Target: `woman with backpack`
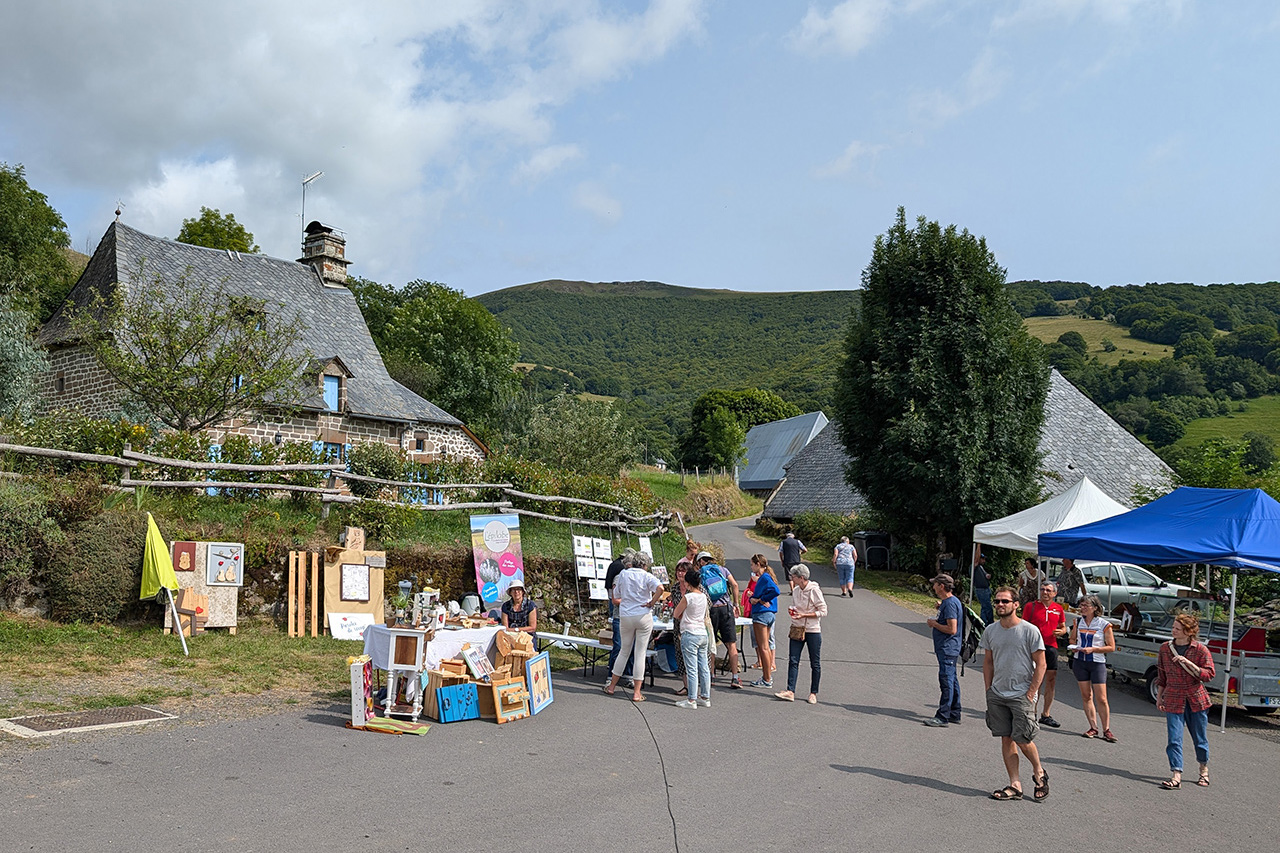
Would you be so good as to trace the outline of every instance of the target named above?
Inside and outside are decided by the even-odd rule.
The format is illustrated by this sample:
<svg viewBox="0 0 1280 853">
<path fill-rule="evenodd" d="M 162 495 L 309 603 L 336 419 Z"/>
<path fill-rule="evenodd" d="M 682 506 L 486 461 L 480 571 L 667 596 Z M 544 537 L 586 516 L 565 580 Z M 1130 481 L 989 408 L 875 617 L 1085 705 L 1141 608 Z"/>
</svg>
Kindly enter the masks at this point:
<svg viewBox="0 0 1280 853">
<path fill-rule="evenodd" d="M 673 618 L 680 626 L 681 647 L 686 675 L 686 696 L 676 702 L 677 708 L 694 709 L 700 705 L 710 707 L 711 676 L 709 658 L 709 635 L 707 629 L 708 597 L 702 589 L 700 571 L 690 567 L 683 576 L 685 591 L 681 600 L 674 610 Z"/>
<path fill-rule="evenodd" d="M 777 601 L 780 591 L 772 570 L 763 554 L 756 554 L 751 558 L 752 586 L 749 600 L 753 635 L 762 670 L 761 678 L 750 685 L 754 687 L 773 688 L 772 678 L 775 666 L 775 653 L 774 628 L 777 612 Z"/>
<path fill-rule="evenodd" d="M 787 571 L 793 585 L 793 599 L 789 611 L 792 621 L 789 633 L 789 662 L 787 690 L 774 694 L 777 698 L 786 701 L 794 701 L 801 651 L 808 646 L 811 671 L 811 689 L 807 700 L 809 704 L 816 704 L 821 672 L 821 645 L 820 620 L 829 611 L 819 586 L 810 580 L 810 572 L 805 564 L 796 564 Z"/>
</svg>

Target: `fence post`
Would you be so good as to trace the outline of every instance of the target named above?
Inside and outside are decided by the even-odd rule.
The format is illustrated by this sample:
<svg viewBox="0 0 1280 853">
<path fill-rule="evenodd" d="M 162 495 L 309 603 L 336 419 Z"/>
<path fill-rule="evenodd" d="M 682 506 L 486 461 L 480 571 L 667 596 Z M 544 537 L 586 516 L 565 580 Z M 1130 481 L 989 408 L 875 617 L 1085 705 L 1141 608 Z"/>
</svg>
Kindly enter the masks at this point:
<svg viewBox="0 0 1280 853">
<path fill-rule="evenodd" d="M 123 485 L 123 481 L 129 478 L 131 468 L 122 466 L 120 470 L 121 488 L 125 488 Z M 131 443 L 127 442 L 123 445 L 122 454 L 127 454 L 131 449 Z M 193 628 L 193 637 L 194 635 L 194 626 Z M 179 631 L 182 629 L 178 626 Z"/>
</svg>

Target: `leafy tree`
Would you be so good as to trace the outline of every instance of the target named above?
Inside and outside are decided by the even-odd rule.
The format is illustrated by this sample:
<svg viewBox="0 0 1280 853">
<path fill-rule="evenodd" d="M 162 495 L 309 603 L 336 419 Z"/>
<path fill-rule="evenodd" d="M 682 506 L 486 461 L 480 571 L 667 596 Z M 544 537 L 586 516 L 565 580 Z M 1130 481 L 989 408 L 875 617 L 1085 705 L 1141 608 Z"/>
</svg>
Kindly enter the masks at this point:
<svg viewBox="0 0 1280 853">
<path fill-rule="evenodd" d="M 1206 361 L 1212 360 L 1215 356 L 1215 349 L 1213 343 L 1201 335 L 1195 334 L 1183 334 L 1174 347 L 1174 359 L 1193 357 Z"/>
<path fill-rule="evenodd" d="M 1057 342 L 1077 352 L 1082 356 L 1086 355 L 1088 350 L 1088 346 L 1086 341 L 1081 333 L 1073 329 L 1062 334 L 1058 337 Z"/>
<path fill-rule="evenodd" d="M 1156 447 L 1163 447 L 1174 443 L 1185 435 L 1186 423 L 1176 414 L 1159 407 L 1154 407 L 1149 414 L 1147 428 L 1147 435 Z"/>
<path fill-rule="evenodd" d="M 863 298 L 850 323 L 836 406 L 841 438 L 851 458 L 846 475 L 893 531 L 935 542 L 937 533 L 946 533 L 953 549 L 962 544 L 972 523 L 1023 509 L 1038 499 L 1038 443 L 1049 379 L 1040 344 L 1027 335 L 1005 292 L 1005 274 L 982 238 L 921 218 L 909 229 L 901 207 L 892 228 L 876 238 L 871 261 L 862 274 Z"/>
<path fill-rule="evenodd" d="M 70 236 L 62 216 L 48 204 L 47 197 L 27 184 L 23 165 L 12 166 L 0 161 L 0 294 L 11 297 L 11 307 L 24 311 L 40 322 L 48 319 L 65 298 L 74 283 L 77 272 L 68 258 Z"/>
<path fill-rule="evenodd" d="M 732 412 L 722 407 L 716 407 L 701 422 L 701 432 L 703 439 L 703 450 L 709 463 L 714 466 L 730 467 L 743 459 L 746 451 L 746 431 Z"/>
<path fill-rule="evenodd" d="M 1246 488 L 1252 484 L 1243 466 L 1246 449 L 1243 444 L 1222 438 L 1211 438 L 1204 441 L 1197 447 L 1183 452 L 1177 459 L 1174 467 L 1182 483 L 1186 485 L 1208 488 Z"/>
<path fill-rule="evenodd" d="M 1260 475 L 1268 471 L 1277 461 L 1275 440 L 1272 436 L 1252 431 L 1248 431 L 1242 437 L 1245 443 L 1245 451 L 1241 460 L 1242 467 L 1251 474 Z"/>
<path fill-rule="evenodd" d="M 613 478 L 618 476 L 622 468 L 637 459 L 637 451 L 633 436 L 620 408 L 613 404 L 581 399 L 562 393 L 552 400 L 534 408 L 529 420 L 522 447 L 525 456 L 554 468 L 584 474 L 595 474 Z"/>
<path fill-rule="evenodd" d="M 729 446 L 736 432 L 728 431 L 722 415 L 716 413 L 723 412 L 735 420 L 744 441 L 746 432 L 758 425 L 803 414 L 799 407 L 782 399 L 778 394 L 768 390 L 752 389 L 733 391 L 717 389 L 702 394 L 693 404 L 689 432 L 684 443 L 683 461 L 687 466 L 734 465 L 742 456 L 737 447 Z"/>
<path fill-rule="evenodd" d="M 48 369 L 48 362 L 43 351 L 33 340 L 30 334 L 30 318 L 26 313 L 12 308 L 7 297 L 0 296 L 0 376 L 5 376 L 5 381 L 0 383 L 0 418 L 18 417 L 25 418 L 32 414 L 38 397 L 40 375 Z"/>
<path fill-rule="evenodd" d="M 224 215 L 217 209 L 212 209 L 202 206 L 197 217 L 183 220 L 181 228 L 176 240 L 180 242 L 204 247 L 234 251 L 244 253 L 256 253 L 260 251 L 254 240 L 254 235 L 236 220 L 234 214 L 229 213 Z"/>
<path fill-rule="evenodd" d="M 381 338 L 375 338 L 394 378 L 482 432 L 495 429 L 503 402 L 519 391 L 519 378 L 513 368 L 519 352 L 509 333 L 482 304 L 443 284 L 414 280 L 399 295 L 401 299 L 383 328 Z"/>
<path fill-rule="evenodd" d="M 227 294 L 221 284 L 191 281 L 189 269 L 171 284 L 158 275 L 148 278 L 140 265 L 127 289 L 121 288 L 111 299 L 100 298 L 75 317 L 76 330 L 89 344 L 103 367 L 128 393 L 162 423 L 181 431 L 195 431 L 230 418 L 288 408 L 300 396 L 302 368 L 311 355 L 296 348 L 303 327 L 297 318 L 285 318 L 283 306 L 268 306 L 266 301 Z"/>
</svg>

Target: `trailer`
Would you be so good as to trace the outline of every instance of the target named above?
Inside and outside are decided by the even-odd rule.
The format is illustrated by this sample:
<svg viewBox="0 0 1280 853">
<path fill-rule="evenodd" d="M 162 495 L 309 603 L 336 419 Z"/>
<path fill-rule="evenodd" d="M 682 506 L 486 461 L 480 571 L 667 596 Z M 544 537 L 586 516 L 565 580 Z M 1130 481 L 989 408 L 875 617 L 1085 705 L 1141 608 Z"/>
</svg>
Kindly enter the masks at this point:
<svg viewBox="0 0 1280 853">
<path fill-rule="evenodd" d="M 1280 654 L 1266 652 L 1266 630 L 1255 626 L 1236 626 L 1232 643 L 1231 663 L 1229 676 L 1227 672 L 1227 654 L 1228 625 L 1220 623 L 1202 624 L 1202 641 L 1209 647 L 1215 666 L 1215 677 L 1205 684 L 1210 691 L 1236 695 L 1237 706 L 1250 713 L 1270 713 L 1280 709 Z M 1160 646 L 1172 639 L 1166 625 L 1133 633 L 1121 632 L 1117 626 L 1114 631 L 1117 650 L 1106 654 L 1107 667 L 1122 681 L 1146 681 L 1146 696 L 1154 703 L 1156 699 L 1156 664 Z"/>
</svg>

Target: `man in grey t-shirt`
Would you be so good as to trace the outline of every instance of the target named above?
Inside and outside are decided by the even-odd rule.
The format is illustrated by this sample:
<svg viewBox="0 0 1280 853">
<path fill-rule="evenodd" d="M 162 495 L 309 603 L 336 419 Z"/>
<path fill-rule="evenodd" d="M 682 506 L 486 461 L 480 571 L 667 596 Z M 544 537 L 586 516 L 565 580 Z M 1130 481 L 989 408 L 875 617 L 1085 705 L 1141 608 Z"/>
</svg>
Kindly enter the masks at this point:
<svg viewBox="0 0 1280 853">
<path fill-rule="evenodd" d="M 1023 793 L 1019 775 L 1019 749 L 1033 765 L 1034 800 L 1040 801 L 1048 797 L 1048 780 L 1033 739 L 1038 730 L 1035 715 L 1035 704 L 1046 669 L 1044 645 L 1040 630 L 1017 616 L 1017 592 L 1011 587 L 1003 586 L 995 590 L 992 600 L 997 621 L 987 627 L 978 646 L 984 650 L 983 670 L 987 705 L 986 723 L 993 735 L 1001 738 L 1002 757 L 1008 774 L 1009 785 L 990 794 L 991 798 L 999 800 L 1022 799 Z"/>
</svg>

